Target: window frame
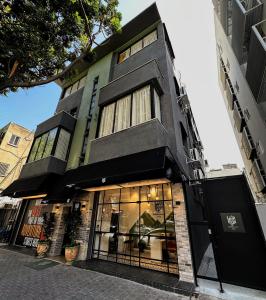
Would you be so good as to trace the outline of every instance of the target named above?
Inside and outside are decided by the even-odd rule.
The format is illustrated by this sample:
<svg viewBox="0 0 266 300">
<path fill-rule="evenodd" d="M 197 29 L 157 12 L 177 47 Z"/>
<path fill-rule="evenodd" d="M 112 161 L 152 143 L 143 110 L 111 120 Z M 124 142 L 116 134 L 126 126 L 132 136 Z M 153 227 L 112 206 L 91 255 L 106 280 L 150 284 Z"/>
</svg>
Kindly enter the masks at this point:
<svg viewBox="0 0 266 300">
<path fill-rule="evenodd" d="M 3 168 L 5 172 L 3 173 L 0 172 L 0 177 L 6 177 L 8 174 L 8 172 L 7 172 L 10 166 L 10 164 L 4 162 L 0 162 L 0 166 L 3 166 Z M 0 170 L 2 170 L 1 167 Z"/>
<path fill-rule="evenodd" d="M 12 133 L 12 134 L 9 140 L 8 145 L 15 147 L 18 147 L 19 142 L 21 139 L 21 137 L 17 135 Z M 12 143 L 11 141 L 14 136 L 14 141 L 18 140 L 17 141 L 17 143 Z"/>
<path fill-rule="evenodd" d="M 105 105 L 100 107 L 99 117 L 97 126 L 97 130 L 96 137 L 99 138 L 105 137 L 110 135 L 139 125 L 147 122 L 153 119 L 158 119 L 160 123 L 162 123 L 162 116 L 161 93 L 159 93 L 157 88 L 150 82 L 148 82 L 136 88 L 129 93 L 114 99 L 112 101 Z M 132 118 L 133 110 L 132 112 L 133 100 L 133 94 L 139 90 L 140 90 L 146 87 L 147 86 L 151 87 L 150 88 L 150 98 L 151 114 L 151 118 L 148 120 L 144 122 L 134 125 L 132 125 Z M 129 96 L 130 96 L 130 126 L 125 129 L 124 129 L 114 132 L 115 119 L 116 113 L 116 103 L 123 98 Z M 99 136 L 102 117 L 103 111 L 106 106 L 113 104 L 114 102 L 115 104 L 114 116 L 113 120 L 112 131 L 109 135 Z M 155 113 L 155 98 L 154 94 L 155 90 L 159 98 L 160 110 L 160 116 L 161 118 L 158 118 Z"/>
<path fill-rule="evenodd" d="M 55 153 L 58 142 L 59 137 L 61 130 L 62 128 L 70 134 L 70 137 L 67 152 L 65 160 L 66 162 L 68 159 L 69 154 L 70 150 L 70 146 L 72 141 L 72 133 L 68 130 L 62 126 L 58 126 L 53 128 L 52 128 L 35 137 L 30 150 L 26 163 L 33 163 L 42 159 L 44 159 L 50 156 L 51 156 L 55 157 Z M 36 140 L 39 138 L 41 139 L 44 134 L 48 133 L 48 135 L 46 139 L 46 141 L 43 152 L 42 153 L 42 157 L 38 159 L 36 159 L 36 156 L 38 152 L 40 144 L 40 141 L 39 143 L 33 160 L 29 162 L 29 159 Z M 53 145 L 49 156 L 43 157 L 43 155 L 45 151 L 47 143 L 49 137 L 49 133 L 55 129 L 57 129 L 57 131 L 54 140 Z"/>
<path fill-rule="evenodd" d="M 65 98 L 66 98 L 72 94 L 73 94 L 82 88 L 85 87 L 86 80 L 87 74 L 86 75 L 82 77 L 70 85 L 65 88 L 64 87 L 63 94 L 63 95 L 61 99 L 60 100 L 64 99 Z M 75 85 L 77 84 L 77 88 L 76 90 L 72 92 L 72 90 L 74 86 Z M 83 79 L 84 79 L 84 85 L 82 86 L 80 86 L 80 84 Z M 69 88 L 70 90 L 68 95 L 66 95 L 66 92 Z"/>
<path fill-rule="evenodd" d="M 158 40 L 158 28 L 155 28 L 155 29 L 149 32 L 149 33 L 135 41 L 135 42 L 131 44 L 123 50 L 118 52 L 117 60 L 117 64 L 120 64 L 124 62 L 132 56 L 133 56 L 138 53 L 145 48 L 146 48 Z M 156 32 L 156 40 L 155 40 L 146 46 L 144 46 L 144 38 L 151 34 L 151 33 Z M 138 51 L 132 54 L 131 53 L 131 47 L 139 42 L 142 41 L 142 48 Z M 127 58 L 120 62 L 120 55 L 125 52 L 127 52 L 125 51 L 129 50 L 129 56 Z"/>
</svg>

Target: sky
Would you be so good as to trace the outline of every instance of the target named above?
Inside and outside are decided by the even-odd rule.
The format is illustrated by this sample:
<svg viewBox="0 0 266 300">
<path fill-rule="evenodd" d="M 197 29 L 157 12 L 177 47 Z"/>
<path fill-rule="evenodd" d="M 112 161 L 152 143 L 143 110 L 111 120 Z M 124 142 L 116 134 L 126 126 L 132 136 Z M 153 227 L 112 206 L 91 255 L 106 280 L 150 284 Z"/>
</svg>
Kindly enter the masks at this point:
<svg viewBox="0 0 266 300">
<path fill-rule="evenodd" d="M 175 54 L 175 68 L 177 75 L 181 72 L 181 81 L 185 84 L 194 116 L 204 147 L 204 153 L 211 168 L 217 168 L 226 163 L 237 163 L 239 167 L 243 168 L 243 162 L 234 135 L 233 131 L 218 84 L 218 77 L 214 27 L 212 0 L 197 1 L 193 0 L 157 0 L 156 2 L 162 19 L 166 26 Z M 53 115 L 60 95 L 60 89 L 54 82 L 41 87 L 37 87 L 15 93 L 11 93 L 6 97 L 0 96 L 0 128 L 12 121 L 32 130 L 40 123 Z M 154 0 L 120 0 L 119 8 L 123 17 L 122 24 L 126 23 L 154 2 Z"/>
</svg>

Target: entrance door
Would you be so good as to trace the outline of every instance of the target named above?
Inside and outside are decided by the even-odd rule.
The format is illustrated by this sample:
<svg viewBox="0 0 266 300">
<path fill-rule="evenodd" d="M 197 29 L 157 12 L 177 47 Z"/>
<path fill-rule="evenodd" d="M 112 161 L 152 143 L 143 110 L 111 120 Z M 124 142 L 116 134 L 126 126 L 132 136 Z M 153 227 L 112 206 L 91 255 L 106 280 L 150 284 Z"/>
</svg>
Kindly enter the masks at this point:
<svg viewBox="0 0 266 300">
<path fill-rule="evenodd" d="M 173 210 L 170 184 L 157 185 L 117 189 L 100 192 L 94 239 L 93 257 L 99 259 L 107 260 L 129 265 L 178 274 L 177 253 Z"/>
<path fill-rule="evenodd" d="M 214 241 L 214 252 L 216 256 L 216 266 L 220 269 L 221 281 L 232 284 L 259 289 L 266 289 L 266 252 L 265 243 L 253 200 L 248 187 L 245 176 L 236 176 L 207 180 L 204 184 L 204 190 L 205 200 L 208 207 L 210 221 L 212 225 L 212 230 Z"/>
</svg>

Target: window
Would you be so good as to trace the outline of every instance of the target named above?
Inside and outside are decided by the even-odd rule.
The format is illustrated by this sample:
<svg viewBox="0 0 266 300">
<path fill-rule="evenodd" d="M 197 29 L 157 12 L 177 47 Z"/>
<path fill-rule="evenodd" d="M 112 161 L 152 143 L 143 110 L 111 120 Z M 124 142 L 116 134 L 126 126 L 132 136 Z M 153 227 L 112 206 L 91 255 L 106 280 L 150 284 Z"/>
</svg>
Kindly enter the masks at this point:
<svg viewBox="0 0 266 300">
<path fill-rule="evenodd" d="M 157 118 L 161 121 L 160 99 L 158 94 L 154 88 L 149 85 L 138 90 L 127 96 L 120 99 L 113 103 L 106 106 L 102 109 L 99 131 L 98 137 L 102 137 L 111 134 L 111 133 L 120 131 L 127 128 L 143 123 L 153 118 Z"/>
<path fill-rule="evenodd" d="M 5 132 L 0 132 L 0 145 L 3 140 L 5 135 Z"/>
<path fill-rule="evenodd" d="M 75 107 L 71 109 L 69 113 L 69 114 L 75 118 L 77 118 L 77 107 Z"/>
<path fill-rule="evenodd" d="M 161 185 L 138 186 L 127 188 L 108 190 L 100 192 L 96 218 L 93 249 L 93 258 L 108 260 L 139 267 L 177 274 L 178 272 L 177 250 L 176 243 L 172 192 L 170 184 L 159 184 Z"/>
<path fill-rule="evenodd" d="M 61 129 L 60 132 L 58 139 L 54 156 L 59 159 L 62 160 L 66 160 L 70 138 L 70 133 L 63 129 Z"/>
<path fill-rule="evenodd" d="M 142 49 L 146 47 L 152 43 L 157 40 L 157 30 L 154 30 L 154 31 L 147 35 L 143 38 L 135 43 L 130 47 L 125 50 L 119 54 L 118 61 L 118 63 L 120 63 L 124 61 L 132 55 L 133 55 L 138 52 Z"/>
<path fill-rule="evenodd" d="M 9 167 L 9 164 L 4 163 L 0 162 L 0 176 L 6 176 L 7 171 Z"/>
<path fill-rule="evenodd" d="M 133 93 L 132 108 L 132 126 L 145 122 L 151 119 L 151 115 L 150 90 L 150 86 L 147 86 Z"/>
<path fill-rule="evenodd" d="M 81 88 L 85 86 L 86 77 L 87 76 L 83 77 L 70 86 L 65 89 L 64 96 L 61 98 L 64 98 L 75 92 Z"/>
<path fill-rule="evenodd" d="M 13 146 L 18 146 L 18 145 L 20 138 L 20 137 L 13 134 L 12 135 L 9 141 L 9 144 Z"/>
<path fill-rule="evenodd" d="M 28 162 L 29 163 L 53 155 L 58 158 L 65 161 L 67 153 L 70 139 L 70 133 L 63 129 L 55 128 L 51 130 L 47 132 L 36 138 L 35 139 L 31 150 L 29 155 Z M 56 146 L 55 148 L 55 142 L 57 138 L 58 138 Z"/>
</svg>

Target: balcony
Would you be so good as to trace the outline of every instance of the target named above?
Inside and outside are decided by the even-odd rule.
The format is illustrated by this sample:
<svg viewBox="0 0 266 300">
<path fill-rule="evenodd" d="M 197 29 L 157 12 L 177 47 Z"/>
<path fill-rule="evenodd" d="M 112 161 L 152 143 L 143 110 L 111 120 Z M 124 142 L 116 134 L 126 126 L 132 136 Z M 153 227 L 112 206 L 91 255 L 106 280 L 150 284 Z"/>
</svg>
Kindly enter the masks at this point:
<svg viewBox="0 0 266 300">
<path fill-rule="evenodd" d="M 46 174 L 56 174 L 60 175 L 64 173 L 66 166 L 67 162 L 56 157 L 52 156 L 48 156 L 48 157 L 35 161 L 28 163 L 26 163 L 23 167 L 20 175 L 20 179 L 24 178 L 33 177 Z"/>
<path fill-rule="evenodd" d="M 237 58 L 240 64 L 246 63 L 248 53 L 251 33 L 252 26 L 262 20 L 263 5 L 260 0 L 232 0 L 232 47 Z"/>
<path fill-rule="evenodd" d="M 35 132 L 35 136 L 38 136 L 54 128 L 58 127 L 62 127 L 66 129 L 67 131 L 72 133 L 74 130 L 76 122 L 76 118 L 75 118 L 69 114 L 64 111 L 61 112 L 57 114 L 45 121 L 39 124 Z"/>
<path fill-rule="evenodd" d="M 226 81 L 225 89 L 226 95 L 227 100 L 229 108 L 232 110 L 233 110 L 234 106 L 234 102 L 236 98 L 233 87 L 229 78 L 227 78 Z"/>
<path fill-rule="evenodd" d="M 266 19 L 264 21 L 252 27 L 252 29 L 248 59 L 247 65 L 246 78 L 249 84 L 251 90 L 255 98 L 258 103 L 266 101 L 266 74 L 265 70 L 266 66 Z"/>
<path fill-rule="evenodd" d="M 225 91 L 226 88 L 226 80 L 228 76 L 227 73 L 226 68 L 222 59 L 220 59 L 220 70 L 219 75 L 220 73 L 220 79 L 222 86 Z"/>
<path fill-rule="evenodd" d="M 243 128 L 245 124 L 245 122 L 244 117 L 239 104 L 238 101 L 234 101 L 234 105 L 233 116 L 235 123 L 235 125 L 238 131 L 241 132 L 242 132 Z"/>
<path fill-rule="evenodd" d="M 149 121 L 127 129 L 96 139 L 91 142 L 91 152 L 89 159 L 89 163 L 93 163 L 97 162 L 125 156 L 149 150 L 167 146 L 167 133 L 165 129 L 158 119 L 155 118 Z"/>
<path fill-rule="evenodd" d="M 247 127 L 244 127 L 243 130 L 241 144 L 242 142 L 242 146 L 246 155 L 247 159 L 253 159 L 256 153 L 255 145 L 254 144 L 251 136 Z"/>
<path fill-rule="evenodd" d="M 262 168 L 259 160 L 255 159 L 257 160 L 254 160 L 252 168 L 251 173 L 255 182 L 258 192 L 260 192 L 264 193 L 266 190 L 266 178 Z"/>
<path fill-rule="evenodd" d="M 162 79 L 163 77 L 156 60 L 152 60 L 120 77 L 112 81 L 100 90 L 99 101 L 99 106 L 105 105 L 117 98 L 121 97 L 123 95 L 127 94 L 131 91 L 136 89 L 137 87 L 146 83 L 152 83 L 153 87 L 154 85 L 161 94 L 163 93 L 162 86 Z"/>
</svg>

